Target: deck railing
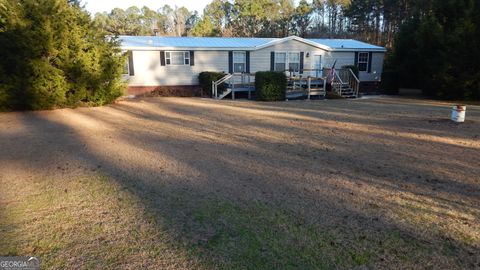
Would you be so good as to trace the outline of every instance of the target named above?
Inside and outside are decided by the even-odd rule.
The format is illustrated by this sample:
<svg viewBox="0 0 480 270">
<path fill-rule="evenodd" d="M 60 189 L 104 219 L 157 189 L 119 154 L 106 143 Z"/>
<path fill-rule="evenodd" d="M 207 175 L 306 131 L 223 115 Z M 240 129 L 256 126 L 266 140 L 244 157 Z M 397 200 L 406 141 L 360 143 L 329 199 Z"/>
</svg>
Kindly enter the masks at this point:
<svg viewBox="0 0 480 270">
<path fill-rule="evenodd" d="M 283 71 L 286 72 L 289 77 L 306 77 L 323 78 L 325 77 L 324 73 L 325 74 L 323 69 L 303 69 L 299 70 L 287 70 Z"/>
<path fill-rule="evenodd" d="M 297 77 L 288 77 L 287 94 L 287 98 L 295 98 L 301 96 L 306 96 L 309 100 L 312 95 L 319 96 L 324 96 L 326 93 L 326 78 L 306 76 L 306 77 L 299 76 Z"/>
<path fill-rule="evenodd" d="M 212 95 L 215 99 L 219 99 L 223 98 L 226 94 L 232 93 L 232 97 L 233 99 L 236 91 L 244 91 L 248 88 L 253 88 L 253 85 L 255 74 L 247 73 L 234 73 L 232 74 L 228 74 L 216 81 L 212 81 Z M 225 92 L 219 93 L 219 86 L 226 83 L 226 87 Z M 247 91 L 250 97 L 251 91 Z M 252 79 L 253 76 L 253 81 Z"/>
<path fill-rule="evenodd" d="M 307 97 L 310 98 L 311 93 L 326 92 L 326 87 L 327 83 L 331 83 L 333 90 L 341 94 L 343 86 L 348 85 L 358 96 L 358 93 L 360 82 L 351 69 L 340 69 L 336 70 L 334 78 L 329 78 L 331 69 L 325 68 L 321 69 L 284 70 L 287 75 L 289 83 L 288 91 L 293 92 L 304 92 Z M 254 88 L 255 73 L 231 73 L 233 74 L 228 74 L 216 81 L 212 81 L 212 97 L 216 99 L 220 99 L 231 93 L 233 99 L 235 91 L 245 91 L 246 88 Z M 219 91 L 221 84 L 225 85 L 224 91 Z M 248 90 L 249 98 L 250 96 L 250 92 L 254 90 Z"/>
</svg>

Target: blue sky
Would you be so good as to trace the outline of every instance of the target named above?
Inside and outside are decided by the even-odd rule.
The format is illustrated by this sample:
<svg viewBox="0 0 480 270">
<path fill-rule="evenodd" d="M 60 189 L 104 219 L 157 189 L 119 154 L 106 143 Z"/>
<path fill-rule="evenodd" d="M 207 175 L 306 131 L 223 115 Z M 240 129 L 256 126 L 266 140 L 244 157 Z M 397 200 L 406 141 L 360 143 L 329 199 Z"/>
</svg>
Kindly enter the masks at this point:
<svg viewBox="0 0 480 270">
<path fill-rule="evenodd" d="M 166 4 L 168 4 L 173 7 L 174 5 L 179 7 L 184 6 L 191 10 L 196 10 L 201 13 L 206 5 L 212 1 L 210 0 L 177 0 L 173 1 L 163 0 L 82 0 L 82 3 L 86 4 L 86 9 L 93 15 L 97 12 L 110 11 L 114 8 L 117 7 L 125 9 L 131 6 L 136 6 L 141 7 L 146 6 L 152 9 L 156 10 Z"/>
</svg>

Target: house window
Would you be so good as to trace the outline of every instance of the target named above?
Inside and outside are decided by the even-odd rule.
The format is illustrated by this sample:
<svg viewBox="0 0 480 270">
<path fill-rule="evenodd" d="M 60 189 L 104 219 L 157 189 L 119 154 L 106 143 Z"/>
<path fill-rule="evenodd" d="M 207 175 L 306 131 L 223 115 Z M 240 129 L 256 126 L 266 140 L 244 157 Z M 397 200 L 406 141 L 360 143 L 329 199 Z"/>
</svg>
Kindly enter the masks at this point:
<svg viewBox="0 0 480 270">
<path fill-rule="evenodd" d="M 122 74 L 125 75 L 130 75 L 129 72 L 129 61 L 130 56 L 128 56 L 125 60 L 124 67 L 123 65 L 123 70 Z"/>
<path fill-rule="evenodd" d="M 165 53 L 165 61 L 166 65 L 190 65 L 190 53 L 187 51 L 168 51 L 166 52 Z"/>
<path fill-rule="evenodd" d="M 286 71 L 287 53 L 283 52 L 278 52 L 276 53 L 275 54 L 275 68 L 274 66 L 275 71 Z"/>
<path fill-rule="evenodd" d="M 288 57 L 288 63 L 289 71 L 299 71 L 300 67 L 300 53 L 296 52 L 289 52 Z"/>
<path fill-rule="evenodd" d="M 132 76 L 134 75 L 133 70 L 133 55 L 131 51 L 128 51 L 124 53 L 127 57 L 126 56 L 125 61 L 123 67 L 122 74 L 124 75 L 128 75 Z"/>
<path fill-rule="evenodd" d="M 368 69 L 369 53 L 367 52 L 361 52 L 359 53 L 358 54 L 358 67 L 359 71 L 361 71 L 366 72 Z"/>
<path fill-rule="evenodd" d="M 246 71 L 246 53 L 244 52 L 233 52 L 233 69 L 234 73 L 242 73 Z"/>
</svg>

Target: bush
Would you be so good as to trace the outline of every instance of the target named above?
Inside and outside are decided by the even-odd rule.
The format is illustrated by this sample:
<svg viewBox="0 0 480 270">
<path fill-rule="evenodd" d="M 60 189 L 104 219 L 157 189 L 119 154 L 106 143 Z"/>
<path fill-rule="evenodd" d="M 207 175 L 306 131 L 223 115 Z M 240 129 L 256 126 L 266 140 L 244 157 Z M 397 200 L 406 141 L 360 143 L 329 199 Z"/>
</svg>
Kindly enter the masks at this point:
<svg viewBox="0 0 480 270">
<path fill-rule="evenodd" d="M 256 94 L 257 100 L 268 101 L 278 101 L 286 99 L 287 78 L 284 72 L 265 71 L 267 72 L 257 72 L 255 75 L 255 82 Z"/>
<path fill-rule="evenodd" d="M 385 70 L 382 74 L 382 80 L 380 85 L 381 93 L 391 95 L 398 95 L 399 93 L 399 84 L 398 75 L 399 75 L 397 71 L 389 70 Z"/>
<path fill-rule="evenodd" d="M 353 65 L 346 65 L 341 67 L 343 68 L 341 69 L 351 69 L 353 72 L 357 77 L 358 79 L 359 77 L 359 70 L 357 66 Z"/>
<path fill-rule="evenodd" d="M 199 75 L 199 81 L 201 88 L 202 86 L 203 95 L 211 96 L 212 94 L 212 81 L 216 81 L 220 79 L 226 75 L 225 73 L 221 72 L 216 72 L 204 71 L 206 72 L 201 72 Z M 225 87 L 223 84 L 218 87 L 218 91 L 221 92 L 223 91 Z"/>
<path fill-rule="evenodd" d="M 26 90 L 26 100 L 28 105 L 27 109 L 37 110 L 46 109 L 52 109 L 56 107 L 60 107 L 65 105 L 65 93 L 68 87 L 63 72 L 58 69 L 53 67 L 46 61 L 38 59 L 35 59 L 30 61 L 31 71 L 27 80 Z"/>
<path fill-rule="evenodd" d="M 328 99 L 344 99 L 344 97 L 343 97 L 337 93 L 332 91 L 328 91 L 327 93 L 326 91 L 326 94 L 325 98 Z"/>
</svg>

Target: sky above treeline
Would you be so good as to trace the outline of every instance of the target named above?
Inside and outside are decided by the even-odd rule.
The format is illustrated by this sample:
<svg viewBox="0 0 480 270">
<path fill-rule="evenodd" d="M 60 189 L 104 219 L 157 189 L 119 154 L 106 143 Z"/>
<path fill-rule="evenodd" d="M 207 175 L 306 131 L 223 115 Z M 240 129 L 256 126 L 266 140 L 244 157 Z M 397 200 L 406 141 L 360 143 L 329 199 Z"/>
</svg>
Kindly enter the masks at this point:
<svg viewBox="0 0 480 270">
<path fill-rule="evenodd" d="M 140 8 L 146 6 L 151 9 L 156 10 L 163 6 L 167 4 L 173 7 L 180 7 L 184 6 L 192 11 L 195 10 L 201 14 L 205 6 L 211 2 L 211 0 L 177 0 L 173 1 L 165 0 L 82 0 L 82 3 L 85 4 L 86 9 L 93 15 L 98 12 L 109 12 L 116 7 L 120 8 L 125 9 L 132 6 L 136 6 Z"/>
</svg>

